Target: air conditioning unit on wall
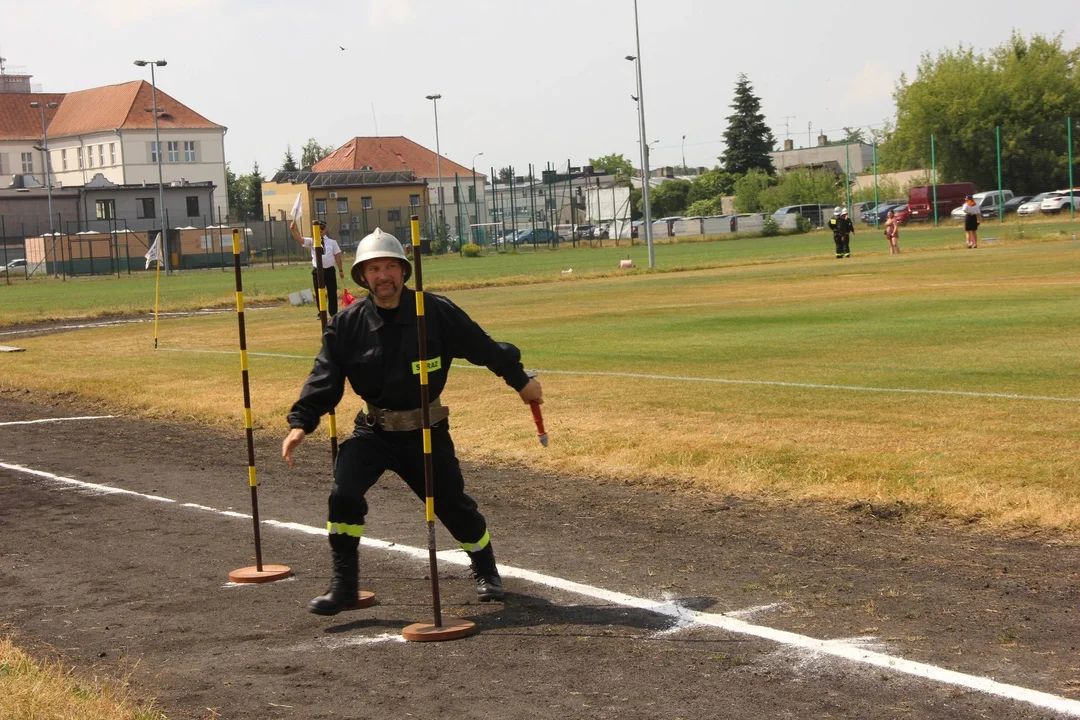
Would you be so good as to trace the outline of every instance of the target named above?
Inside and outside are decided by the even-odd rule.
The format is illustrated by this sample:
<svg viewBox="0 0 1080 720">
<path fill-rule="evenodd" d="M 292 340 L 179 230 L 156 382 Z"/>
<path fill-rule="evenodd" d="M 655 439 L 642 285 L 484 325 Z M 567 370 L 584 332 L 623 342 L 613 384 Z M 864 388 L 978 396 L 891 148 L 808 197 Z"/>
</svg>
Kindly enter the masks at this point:
<svg viewBox="0 0 1080 720">
<path fill-rule="evenodd" d="M 336 192 L 329 192 L 329 199 L 337 199 L 338 197 L 338 193 Z"/>
</svg>

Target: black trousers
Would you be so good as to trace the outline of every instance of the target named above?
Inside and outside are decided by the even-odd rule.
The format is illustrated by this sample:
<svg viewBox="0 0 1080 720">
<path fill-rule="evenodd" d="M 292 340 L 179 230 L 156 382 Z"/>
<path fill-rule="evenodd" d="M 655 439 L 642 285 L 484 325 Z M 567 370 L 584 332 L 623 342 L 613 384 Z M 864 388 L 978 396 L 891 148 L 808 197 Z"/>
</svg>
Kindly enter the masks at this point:
<svg viewBox="0 0 1080 720">
<path fill-rule="evenodd" d="M 327 303 L 328 315 L 332 316 L 336 314 L 338 300 L 337 295 L 336 270 L 334 266 L 329 268 L 323 268 L 323 273 L 324 283 L 327 294 Z M 312 271 L 313 287 L 315 292 L 316 302 L 318 302 L 318 280 L 317 269 L 313 268 Z"/>
<path fill-rule="evenodd" d="M 422 501 L 426 498 L 422 431 L 388 432 L 359 427 L 340 447 L 335 468 L 334 483 L 328 502 L 330 531 L 358 537 L 362 533 L 368 508 L 365 496 L 387 469 L 399 475 Z M 483 549 L 475 546 L 487 537 L 486 519 L 478 510 L 476 502 L 464 492 L 464 481 L 449 431 L 448 420 L 433 424 L 431 431 L 435 515 L 457 541 L 467 550 Z"/>
</svg>

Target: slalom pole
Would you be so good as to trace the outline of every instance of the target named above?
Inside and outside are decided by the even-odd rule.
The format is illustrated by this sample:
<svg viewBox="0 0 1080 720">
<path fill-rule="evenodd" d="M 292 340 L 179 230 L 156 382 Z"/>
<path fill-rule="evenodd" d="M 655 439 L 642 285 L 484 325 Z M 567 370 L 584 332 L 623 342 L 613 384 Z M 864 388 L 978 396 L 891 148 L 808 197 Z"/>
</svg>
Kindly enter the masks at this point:
<svg viewBox="0 0 1080 720">
<path fill-rule="evenodd" d="M 449 640 L 474 634 L 476 625 L 470 621 L 456 618 L 444 624 L 441 612 L 436 548 L 432 449 L 430 423 L 426 333 L 420 243 L 420 230 L 419 217 L 413 214 L 411 221 L 413 260 L 416 290 L 415 295 L 419 355 L 418 360 L 420 383 L 425 482 L 425 501 L 428 536 L 429 563 L 434 617 L 433 624 L 415 623 L 404 628 L 402 634 L 405 639 L 411 641 L 436 641 Z"/>
<path fill-rule="evenodd" d="M 316 273 L 318 292 L 319 319 L 322 331 L 324 334 L 328 323 L 328 307 L 327 294 L 323 272 L 323 266 L 324 247 L 322 241 L 321 225 L 313 222 L 312 226 L 313 240 L 317 263 Z M 338 453 L 338 444 L 335 411 L 331 410 L 328 414 L 328 424 L 330 436 L 332 460 L 332 468 L 336 467 L 336 460 Z"/>
<path fill-rule="evenodd" d="M 251 495 L 256 563 L 255 567 L 244 567 L 228 573 L 230 581 L 238 583 L 257 583 L 273 581 L 292 575 L 290 567 L 279 565 L 263 565 L 262 560 L 257 488 L 249 380 L 242 283 L 240 264 L 240 231 L 234 227 L 232 237 L 239 335 L 239 340 L 248 462 L 248 476 Z"/>
</svg>

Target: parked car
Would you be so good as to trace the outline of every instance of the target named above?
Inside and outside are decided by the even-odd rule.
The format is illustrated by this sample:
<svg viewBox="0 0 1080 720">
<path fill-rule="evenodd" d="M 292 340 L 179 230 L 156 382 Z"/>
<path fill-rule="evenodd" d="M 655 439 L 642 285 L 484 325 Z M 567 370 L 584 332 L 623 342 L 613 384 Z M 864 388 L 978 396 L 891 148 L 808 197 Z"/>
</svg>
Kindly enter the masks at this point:
<svg viewBox="0 0 1080 720">
<path fill-rule="evenodd" d="M 864 214 L 872 210 L 878 203 L 874 201 L 861 201 L 863 202 L 853 203 L 851 210 L 851 216 L 854 217 L 862 218 Z"/>
<path fill-rule="evenodd" d="M 999 190 L 976 193 L 973 195 L 973 199 L 979 208 L 981 217 L 986 218 L 998 215 L 998 205 L 1001 198 L 1007 201 L 1013 198 L 1013 194 L 1011 190 Z M 954 220 L 963 221 L 964 215 L 963 205 L 961 205 L 951 211 L 951 216 Z"/>
<path fill-rule="evenodd" d="M 514 241 L 515 245 L 530 244 L 555 244 L 566 241 L 564 237 L 553 231 L 545 228 L 532 228 L 520 232 Z"/>
<path fill-rule="evenodd" d="M 911 213 L 910 207 L 906 204 L 893 206 L 891 209 L 894 214 L 894 217 L 898 224 L 902 226 L 906 225 L 910 219 Z"/>
<path fill-rule="evenodd" d="M 1046 198 L 1060 194 L 1056 192 L 1044 192 L 1036 195 L 1020 205 L 1017 211 L 1018 216 L 1030 216 L 1041 212 L 1041 204 Z"/>
<path fill-rule="evenodd" d="M 1080 209 L 1080 188 L 1074 188 L 1071 195 L 1068 190 L 1060 191 L 1043 200 L 1040 206 L 1041 212 L 1045 214 L 1056 214 L 1065 211 L 1069 211 L 1074 208 Z"/>
<path fill-rule="evenodd" d="M 592 225 L 583 224 L 575 226 L 574 231 L 574 235 L 575 239 L 586 239 L 592 237 L 594 226 Z"/>
<path fill-rule="evenodd" d="M 937 216 L 942 217 L 951 212 L 962 205 L 967 195 L 977 193 L 977 188 L 972 182 L 940 184 L 934 186 L 926 185 L 909 188 L 907 204 L 911 207 L 911 220 L 931 220 L 935 217 L 934 206 L 935 198 L 937 205 Z M 1010 191 L 1009 197 L 1013 196 Z"/>
<path fill-rule="evenodd" d="M 593 227 L 592 234 L 592 239 L 607 239 L 609 236 L 609 226 L 605 224 L 601 224 Z"/>
<path fill-rule="evenodd" d="M 808 220 L 816 227 L 820 227 L 824 226 L 832 215 L 834 206 L 830 205 L 814 204 L 804 204 L 781 207 L 772 214 L 777 223 L 781 223 L 786 215 L 800 215 Z"/>
<path fill-rule="evenodd" d="M 863 215 L 862 219 L 864 223 L 870 224 L 874 224 L 876 216 L 879 225 L 885 222 L 888 211 L 905 205 L 906 204 L 890 201 L 876 206 L 869 212 Z"/>
<path fill-rule="evenodd" d="M 1002 207 L 1002 211 L 1005 215 L 1018 212 L 1019 207 L 1033 198 L 1030 196 L 1017 196 L 1006 202 Z"/>
<path fill-rule="evenodd" d="M 26 259 L 17 259 L 9 261 L 6 265 L 0 267 L 0 274 L 17 274 L 15 273 L 24 274 L 27 266 L 27 262 Z"/>
</svg>

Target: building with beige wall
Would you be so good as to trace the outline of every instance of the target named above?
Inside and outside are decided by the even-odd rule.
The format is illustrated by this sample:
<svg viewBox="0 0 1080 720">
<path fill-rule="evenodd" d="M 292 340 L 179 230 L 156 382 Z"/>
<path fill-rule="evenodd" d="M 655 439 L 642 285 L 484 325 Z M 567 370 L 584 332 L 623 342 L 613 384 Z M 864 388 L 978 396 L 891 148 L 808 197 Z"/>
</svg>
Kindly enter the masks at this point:
<svg viewBox="0 0 1080 720">
<path fill-rule="evenodd" d="M 296 171 L 279 173 L 262 184 L 264 211 L 267 217 L 277 221 L 289 221 L 292 208 L 299 193 L 303 210 L 303 233 L 308 235 L 312 219 L 326 221 L 328 233 L 344 245 L 351 245 L 378 227 L 404 241 L 408 240 L 410 216 L 414 214 L 427 218 L 428 207 L 424 202 L 427 196 L 427 185 L 410 172 L 371 172 L 361 171 L 327 172 Z"/>
</svg>

